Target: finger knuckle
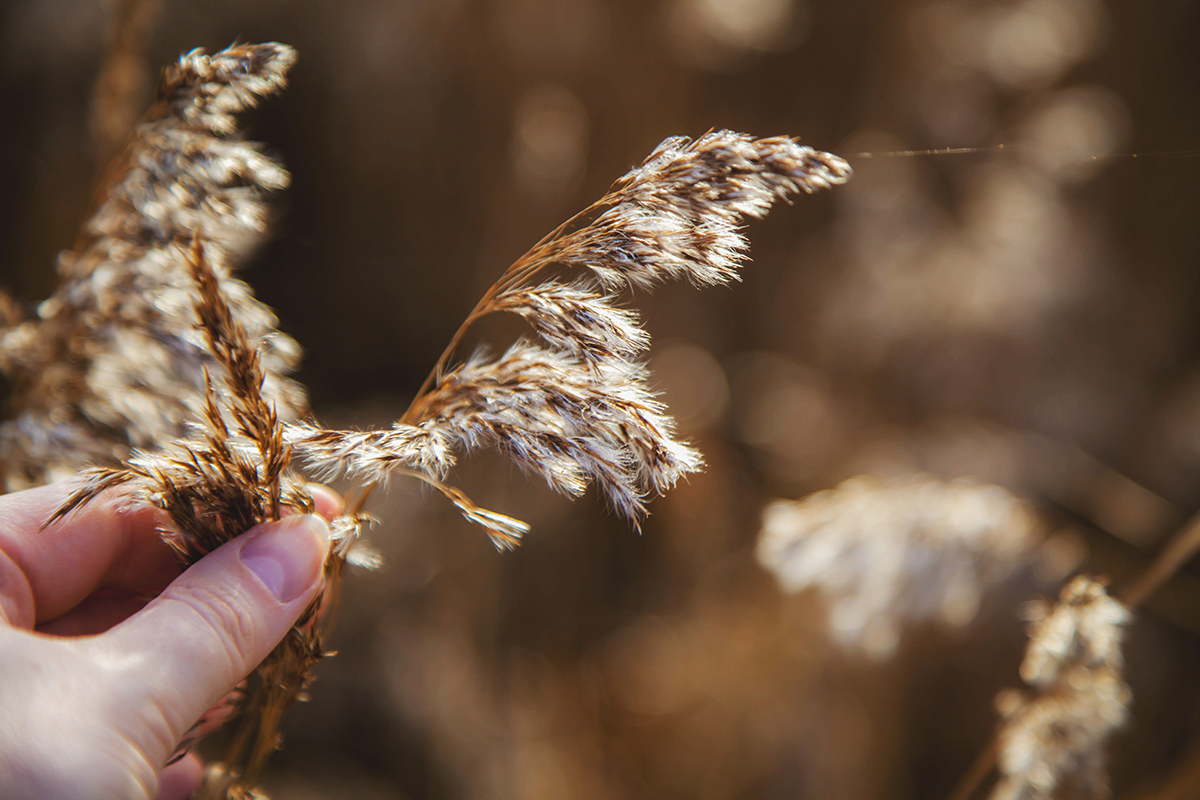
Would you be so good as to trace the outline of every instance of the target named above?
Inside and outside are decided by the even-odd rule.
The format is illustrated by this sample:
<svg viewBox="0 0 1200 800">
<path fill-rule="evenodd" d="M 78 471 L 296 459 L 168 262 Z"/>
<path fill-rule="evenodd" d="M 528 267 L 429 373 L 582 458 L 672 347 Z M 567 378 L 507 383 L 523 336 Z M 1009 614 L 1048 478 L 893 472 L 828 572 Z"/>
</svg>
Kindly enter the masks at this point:
<svg viewBox="0 0 1200 800">
<path fill-rule="evenodd" d="M 230 679 L 239 679 L 251 663 L 247 667 L 248 654 L 255 651 L 258 637 L 255 617 L 236 594 L 218 587 L 197 586 L 192 588 L 186 596 L 178 598 L 199 620 L 198 631 L 210 656 L 219 656 L 227 667 Z"/>
</svg>

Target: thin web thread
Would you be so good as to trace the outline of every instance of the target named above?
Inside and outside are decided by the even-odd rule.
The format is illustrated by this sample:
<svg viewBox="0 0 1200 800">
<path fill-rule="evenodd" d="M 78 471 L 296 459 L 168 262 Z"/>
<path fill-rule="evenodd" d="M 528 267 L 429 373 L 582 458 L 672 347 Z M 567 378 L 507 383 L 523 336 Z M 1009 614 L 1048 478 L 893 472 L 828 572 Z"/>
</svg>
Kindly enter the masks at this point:
<svg viewBox="0 0 1200 800">
<path fill-rule="evenodd" d="M 1014 145 L 1000 144 L 986 147 L 952 147 L 928 149 L 879 152 L 862 152 L 853 154 L 847 157 L 854 159 L 917 157 L 941 155 L 964 155 L 994 153 L 1006 151 L 1028 153 L 1038 153 L 1051 152 L 1045 150 Z M 1192 150 L 1156 151 L 1133 153 L 1116 153 L 1090 156 L 1091 160 L 1096 161 L 1118 159 L 1155 158 L 1200 158 L 1200 149 Z"/>
</svg>

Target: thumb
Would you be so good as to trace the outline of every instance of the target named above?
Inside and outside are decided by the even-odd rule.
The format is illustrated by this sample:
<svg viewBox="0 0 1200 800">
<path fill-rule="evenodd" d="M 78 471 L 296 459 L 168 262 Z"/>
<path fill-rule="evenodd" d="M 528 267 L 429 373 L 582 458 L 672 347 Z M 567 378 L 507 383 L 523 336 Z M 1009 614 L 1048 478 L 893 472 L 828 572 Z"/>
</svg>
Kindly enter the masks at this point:
<svg viewBox="0 0 1200 800">
<path fill-rule="evenodd" d="M 96 644 L 107 651 L 109 664 L 126 673 L 137 689 L 154 739 L 162 737 L 167 757 L 183 735 L 202 714 L 233 689 L 279 643 L 320 589 L 322 569 L 329 547 L 329 527 L 318 515 L 296 515 L 260 525 L 210 553 L 179 576 L 163 593 L 136 614 L 97 639 Z"/>
</svg>

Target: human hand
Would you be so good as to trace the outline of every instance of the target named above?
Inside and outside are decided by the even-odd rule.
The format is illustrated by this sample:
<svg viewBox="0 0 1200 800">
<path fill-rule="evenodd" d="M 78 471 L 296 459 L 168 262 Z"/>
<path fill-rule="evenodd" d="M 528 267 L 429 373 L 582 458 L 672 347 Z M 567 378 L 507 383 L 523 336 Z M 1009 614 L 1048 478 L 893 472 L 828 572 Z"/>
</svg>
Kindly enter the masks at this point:
<svg viewBox="0 0 1200 800">
<path fill-rule="evenodd" d="M 173 554 L 156 532 L 163 519 L 157 509 L 131 506 L 119 495 L 108 493 L 51 526 L 40 528 L 71 492 L 70 484 L 49 486 L 0 496 L 0 797 L 10 799 L 184 800 L 199 781 L 200 763 L 192 754 L 163 769 L 181 739 L 202 714 L 230 692 L 279 642 L 319 590 L 321 570 L 328 548 L 329 527 L 319 515 L 298 515 L 263 524 L 214 551 L 181 574 Z M 328 517 L 340 512 L 341 500 L 327 488 L 313 487 L 317 511 Z"/>
</svg>

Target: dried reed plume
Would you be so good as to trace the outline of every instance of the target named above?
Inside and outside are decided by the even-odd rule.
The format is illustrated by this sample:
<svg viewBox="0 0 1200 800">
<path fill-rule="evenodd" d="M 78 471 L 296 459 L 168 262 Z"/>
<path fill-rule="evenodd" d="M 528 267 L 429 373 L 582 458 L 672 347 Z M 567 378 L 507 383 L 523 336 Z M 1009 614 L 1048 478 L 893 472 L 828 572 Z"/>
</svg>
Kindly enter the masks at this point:
<svg viewBox="0 0 1200 800">
<path fill-rule="evenodd" d="M 1005 720 L 999 735 L 998 765 L 1002 776 L 991 795 L 992 800 L 1048 800 L 1052 798 L 1103 798 L 1108 796 L 1104 746 L 1110 735 L 1127 721 L 1131 692 L 1122 677 L 1123 661 L 1121 646 L 1124 628 L 1132 616 L 1126 607 L 1108 596 L 1102 583 L 1079 575 L 1063 588 L 1058 605 L 1037 604 L 1020 677 L 1037 691 L 1031 696 L 1013 689 L 998 696 L 997 705 Z"/>
<path fill-rule="evenodd" d="M 961 626 L 975 618 L 984 591 L 1023 564 L 1041 538 L 1043 528 L 1033 508 L 1000 487 L 962 478 L 947 482 L 926 474 L 887 480 L 861 476 L 798 501 L 775 501 L 765 509 L 758 547 L 758 561 L 774 574 L 786 592 L 817 586 L 830 604 L 829 626 L 838 640 L 877 658 L 889 657 L 898 645 L 901 622 L 936 618 L 947 624 Z"/>
<path fill-rule="evenodd" d="M 232 139 L 235 112 L 279 88 L 295 55 L 282 44 L 236 46 L 210 57 L 194 51 L 163 76 L 159 100 L 137 132 L 75 254 L 64 257 L 64 284 L 33 321 L 7 334 L 2 363 L 22 377 L 23 416 L 3 429 L 9 485 L 51 478 L 89 458 L 98 462 L 58 516 L 116 486 L 168 512 L 174 527 L 164 535 L 185 566 L 263 520 L 278 519 L 284 508 L 312 508 L 303 483 L 289 468 L 295 456 L 326 477 L 345 474 L 365 484 L 358 507 L 334 523 L 336 543 L 325 571 L 332 594 L 364 518 L 359 509 L 370 488 L 396 474 L 415 477 L 438 489 L 501 548 L 513 547 L 529 527 L 522 521 L 480 507 L 443 479 L 461 452 L 494 447 L 559 491 L 575 497 L 595 483 L 617 510 L 637 524 L 649 499 L 702 465 L 698 452 L 673 437 L 673 423 L 650 389 L 639 357 L 649 344 L 635 314 L 616 305 L 613 291 L 685 276 L 698 286 L 729 282 L 747 253 L 742 220 L 764 215 L 776 198 L 842 183 L 851 175 L 846 162 L 783 138 L 758 139 L 726 131 L 668 140 L 597 202 L 555 230 L 504 272 L 463 323 L 408 409 L 388 431 L 338 431 L 295 420 L 304 403 L 299 388 L 280 376 L 295 364 L 295 344 L 273 331 L 274 319 L 243 284 L 228 278 L 228 264 L 264 226 L 260 190 L 285 186 L 287 174 L 249 145 Z M 237 728 L 225 763 L 212 766 L 199 798 L 249 798 L 266 756 L 277 746 L 279 716 L 300 694 L 321 654 L 318 600 L 231 701 Z M 468 326 L 493 311 L 517 314 L 528 321 L 542 343 L 519 340 L 497 358 L 478 353 L 464 362 L 451 362 Z M 587 267 L 595 280 L 540 278 L 550 268 Z M 66 449 L 74 439 L 101 444 L 59 463 L 46 448 Z"/>
<path fill-rule="evenodd" d="M 480 508 L 442 480 L 458 452 L 493 446 L 564 494 L 577 496 L 594 482 L 616 510 L 637 524 L 649 495 L 664 493 L 681 477 L 700 468 L 700 454 L 673 437 L 674 424 L 648 387 L 644 367 L 636 361 L 649 342 L 634 313 L 617 306 L 613 293 L 628 286 L 648 288 L 672 278 L 686 278 L 700 286 L 736 280 L 748 244 L 739 226 L 746 217 L 762 217 L 776 199 L 844 183 L 852 173 L 844 160 L 781 137 L 762 139 L 722 130 L 691 140 L 680 136 L 666 140 L 645 161 L 616 182 L 605 196 L 554 230 L 505 271 L 465 319 L 406 412 L 389 432 L 368 434 L 289 425 L 287 438 L 312 467 L 327 475 L 348 474 L 378 484 L 395 471 L 421 478 L 443 492 L 471 521 L 483 526 L 499 548 L 513 547 L 528 527 L 521 521 Z M 450 363 L 467 329 L 480 318 L 501 311 L 527 319 L 543 344 L 520 340 L 497 358 L 480 353 L 456 366 Z M 552 267 L 588 269 L 600 286 L 583 277 L 566 283 L 552 278 L 535 281 Z"/>
<path fill-rule="evenodd" d="M 288 470 L 292 448 L 283 441 L 283 427 L 261 391 L 266 378 L 257 350 L 223 298 L 220 285 L 198 237 L 183 257 L 191 267 L 197 291 L 196 312 L 225 383 L 221 387 L 207 379 L 202 421 L 188 438 L 172 442 L 160 450 L 134 453 L 123 468 L 96 467 L 83 473 L 83 484 L 55 514 L 56 519 L 109 488 L 127 486 L 134 500 L 151 504 L 166 511 L 173 525 L 162 533 L 185 569 L 216 548 L 263 521 L 279 519 L 285 506 L 312 513 L 313 505 L 302 478 Z M 312 678 L 311 668 L 324 655 L 317 617 L 324 595 L 320 595 L 302 614 L 295 626 L 226 703 L 221 712 L 236 727 L 226 761 L 214 765 L 207 782 L 215 787 L 215 776 L 222 776 L 220 793 L 195 795 L 199 798 L 249 798 L 267 758 L 279 745 L 278 727 L 283 711 L 298 700 Z M 325 582 L 336 585 L 344 561 L 336 547 L 325 566 Z M 211 726 L 204 719 L 181 745 L 181 755 Z"/>
<path fill-rule="evenodd" d="M 313 507 L 302 480 L 287 469 L 292 456 L 279 417 L 297 418 L 306 407 L 302 388 L 282 376 L 298 361 L 298 345 L 275 330 L 275 316 L 252 296 L 248 286 L 229 277 L 229 266 L 246 255 L 267 226 L 263 192 L 285 186 L 289 177 L 281 167 L 235 136 L 235 113 L 281 88 L 295 52 L 281 44 L 235 46 L 211 57 L 195 50 L 163 73 L 157 103 L 137 127 L 74 251 L 61 257 L 62 284 L 35 319 L 7 331 L 0 343 L 0 362 L 15 387 L 16 417 L 0 428 L 0 449 L 8 488 L 53 480 L 91 463 L 80 487 L 57 514 L 65 514 L 107 488 L 124 485 L 133 497 L 165 509 L 173 524 L 163 535 L 185 567 L 261 521 L 278 518 L 285 507 L 309 510 Z M 280 716 L 311 680 L 310 667 L 323 655 L 317 623 L 318 600 L 221 710 L 236 726 L 226 763 L 214 765 L 198 797 L 248 797 L 267 756 L 277 747 Z M 326 580 L 336 581 L 347 547 L 341 544 L 326 565 Z M 335 526 L 345 542 L 358 518 L 349 516 Z M 211 723 L 203 720 L 180 747 L 186 750 Z"/>
<path fill-rule="evenodd" d="M 230 267 L 246 256 L 266 229 L 265 192 L 287 186 L 288 174 L 276 163 L 236 136 L 234 114 L 281 88 L 295 53 L 283 44 L 237 46 L 209 57 L 195 50 L 163 73 L 157 100 L 110 171 L 95 213 L 82 229 L 74 249 L 59 256 L 60 286 L 38 309 L 36 318 L 21 323 L 12 312 L 0 334 L 0 366 L 12 386 L 11 418 L 0 426 L 0 476 L 7 491 L 59 480 L 90 464 L 117 465 L 135 448 L 152 449 L 186 434 L 186 423 L 198 417 L 205 399 L 204 371 L 217 365 L 197 325 L 186 247 L 197 234 L 203 236 L 205 251 L 233 313 L 263 357 L 266 396 L 283 418 L 298 418 L 307 406 L 302 388 L 282 376 L 298 363 L 299 346 L 276 330 L 274 313 L 253 298 L 248 286 L 230 277 Z"/>
</svg>

